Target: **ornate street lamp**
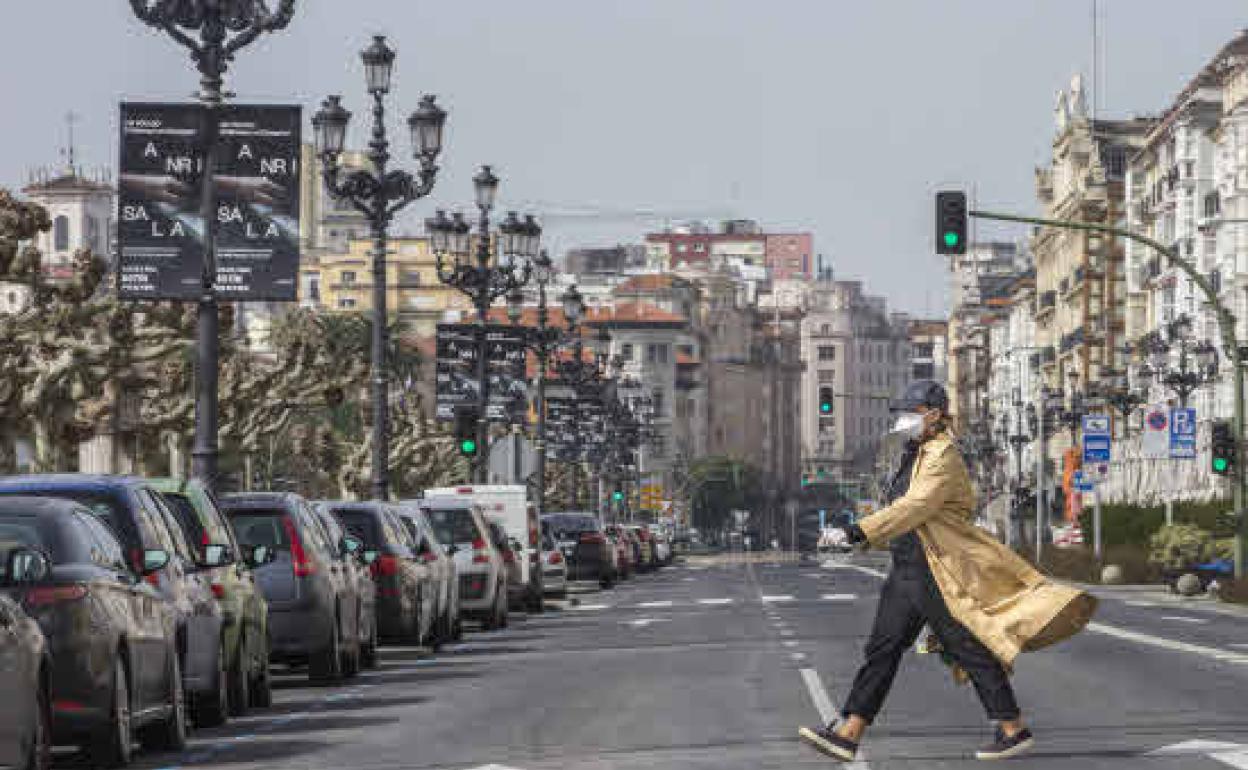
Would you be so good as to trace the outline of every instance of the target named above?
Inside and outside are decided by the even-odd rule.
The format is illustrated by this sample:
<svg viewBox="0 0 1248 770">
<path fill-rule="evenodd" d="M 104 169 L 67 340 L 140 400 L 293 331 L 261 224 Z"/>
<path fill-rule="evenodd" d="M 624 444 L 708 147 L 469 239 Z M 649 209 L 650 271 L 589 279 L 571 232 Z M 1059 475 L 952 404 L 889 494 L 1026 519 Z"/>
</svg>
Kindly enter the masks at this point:
<svg viewBox="0 0 1248 770">
<path fill-rule="evenodd" d="M 387 170 L 391 156 L 385 121 L 385 98 L 389 92 L 396 55 L 383 36 L 375 36 L 373 42 L 361 53 L 367 90 L 373 98 L 373 123 L 368 155 L 371 167 L 342 174 L 340 160 L 352 114 L 342 106 L 340 95 L 326 98 L 312 120 L 325 186 L 332 198 L 349 202 L 368 219 L 374 243 L 372 248 L 373 304 L 371 359 L 373 394 L 373 448 L 371 485 L 374 499 L 385 500 L 389 494 L 389 374 L 386 361 L 387 339 L 387 272 L 386 267 L 388 228 L 395 215 L 407 205 L 430 194 L 435 183 L 446 113 L 436 105 L 432 96 L 424 95 L 417 110 L 409 117 L 414 159 L 419 163 L 416 175 L 400 170 Z"/>
<path fill-rule="evenodd" d="M 496 201 L 499 179 L 487 164 L 474 177 L 474 197 L 479 215 L 474 249 L 469 224 L 458 212 L 449 218 L 441 211 L 425 222 L 435 255 L 439 280 L 469 297 L 476 309 L 478 349 L 477 378 L 479 385 L 476 417 L 478 447 L 488 448 L 489 404 L 489 383 L 486 344 L 489 309 L 495 301 L 523 288 L 531 279 L 540 243 L 541 227 L 531 215 L 521 219 L 513 213 L 509 214 L 495 231 L 491 232 L 490 215 Z M 481 451 L 476 458 L 475 476 L 479 484 L 486 482 L 488 471 L 488 451 Z"/>
<path fill-rule="evenodd" d="M 201 76 L 200 100 L 205 108 L 205 122 L 203 156 L 206 173 L 202 174 L 200 215 L 204 223 L 203 244 L 204 262 L 201 273 L 201 292 L 197 307 L 195 425 L 192 474 L 211 490 L 215 490 L 218 472 L 219 313 L 215 285 L 217 269 L 216 240 L 217 205 L 214 172 L 218 151 L 219 118 L 217 108 L 224 102 L 223 81 L 229 64 L 238 52 L 264 34 L 283 30 L 290 22 L 295 12 L 295 0 L 130 0 L 132 11 L 140 21 L 167 34 L 188 50 Z"/>
<path fill-rule="evenodd" d="M 1143 346 L 1149 360 L 1139 369 L 1140 377 L 1146 381 L 1153 379 L 1176 394 L 1182 407 L 1186 407 L 1193 392 L 1216 381 L 1219 374 L 1219 357 L 1215 346 L 1205 339 L 1193 343 L 1191 338 L 1192 322 L 1190 317 L 1183 315 L 1170 322 L 1165 328 L 1167 333 L 1153 332 L 1144 337 Z M 1178 368 L 1170 366 L 1176 347 L 1178 354 Z"/>
</svg>

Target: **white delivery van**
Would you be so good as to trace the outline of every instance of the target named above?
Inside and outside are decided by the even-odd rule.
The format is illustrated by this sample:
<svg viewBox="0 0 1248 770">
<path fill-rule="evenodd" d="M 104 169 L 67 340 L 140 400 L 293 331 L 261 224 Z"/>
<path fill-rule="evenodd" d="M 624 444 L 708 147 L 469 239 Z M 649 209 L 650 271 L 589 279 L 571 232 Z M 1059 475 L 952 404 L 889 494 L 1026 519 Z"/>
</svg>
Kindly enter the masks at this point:
<svg viewBox="0 0 1248 770">
<path fill-rule="evenodd" d="M 456 497 L 469 499 L 478 505 L 487 518 L 497 521 L 507 534 L 520 567 L 521 579 L 517 585 L 509 585 L 509 592 L 513 605 L 522 607 L 531 612 L 543 612 L 543 590 L 541 562 L 541 543 L 539 517 L 536 508 L 527 500 L 527 488 L 523 485 L 464 485 L 453 487 L 433 488 L 425 490 L 424 497 Z"/>
</svg>

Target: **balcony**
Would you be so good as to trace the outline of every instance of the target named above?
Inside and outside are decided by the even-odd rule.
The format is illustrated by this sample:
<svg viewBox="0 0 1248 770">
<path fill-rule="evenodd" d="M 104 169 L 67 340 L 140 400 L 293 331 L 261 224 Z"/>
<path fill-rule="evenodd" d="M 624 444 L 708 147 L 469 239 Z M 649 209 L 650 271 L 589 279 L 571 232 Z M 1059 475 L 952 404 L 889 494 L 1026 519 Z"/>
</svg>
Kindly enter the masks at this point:
<svg viewBox="0 0 1248 770">
<path fill-rule="evenodd" d="M 1056 305 L 1057 292 L 1053 290 L 1049 290 L 1038 294 L 1038 303 L 1037 316 L 1052 311 Z"/>
</svg>

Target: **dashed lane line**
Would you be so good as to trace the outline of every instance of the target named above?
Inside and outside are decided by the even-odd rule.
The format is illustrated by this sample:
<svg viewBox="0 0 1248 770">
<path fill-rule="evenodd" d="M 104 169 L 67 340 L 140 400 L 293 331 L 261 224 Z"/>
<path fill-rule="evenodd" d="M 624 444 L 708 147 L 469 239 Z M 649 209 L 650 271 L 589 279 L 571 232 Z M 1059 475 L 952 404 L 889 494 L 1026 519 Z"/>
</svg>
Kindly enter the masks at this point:
<svg viewBox="0 0 1248 770">
<path fill-rule="evenodd" d="M 734 603 L 734 598 L 707 598 L 698 600 L 698 604 L 715 606 L 720 605 L 726 605 Z"/>
<path fill-rule="evenodd" d="M 635 605 L 640 608 L 668 608 L 673 606 L 673 601 L 669 600 L 657 601 L 643 602 Z"/>
<path fill-rule="evenodd" d="M 1207 624 L 1210 620 L 1203 618 L 1199 618 L 1188 616 L 1168 615 L 1164 615 L 1159 618 L 1163 620 L 1196 624 Z"/>
<path fill-rule="evenodd" d="M 854 601 L 858 598 L 856 594 L 825 594 L 820 598 L 825 601 Z"/>
<path fill-rule="evenodd" d="M 795 597 L 791 595 L 762 595 L 761 600 L 765 603 L 773 603 L 790 602 L 795 600 Z"/>
</svg>

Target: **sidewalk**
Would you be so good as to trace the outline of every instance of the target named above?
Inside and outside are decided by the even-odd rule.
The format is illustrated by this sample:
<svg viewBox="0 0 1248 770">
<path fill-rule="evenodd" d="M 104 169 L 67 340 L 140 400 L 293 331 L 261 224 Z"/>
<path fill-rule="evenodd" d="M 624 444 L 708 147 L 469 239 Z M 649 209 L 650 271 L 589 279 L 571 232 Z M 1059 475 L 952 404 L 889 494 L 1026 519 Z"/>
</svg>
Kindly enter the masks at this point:
<svg viewBox="0 0 1248 770">
<path fill-rule="evenodd" d="M 1248 617 L 1248 605 L 1229 603 L 1208 595 L 1202 595 L 1187 597 L 1171 592 L 1163 585 L 1108 585 L 1074 583 L 1080 588 L 1099 598 L 1130 600 L 1142 600 L 1179 607 L 1198 607 L 1205 611 L 1239 617 Z"/>
</svg>

